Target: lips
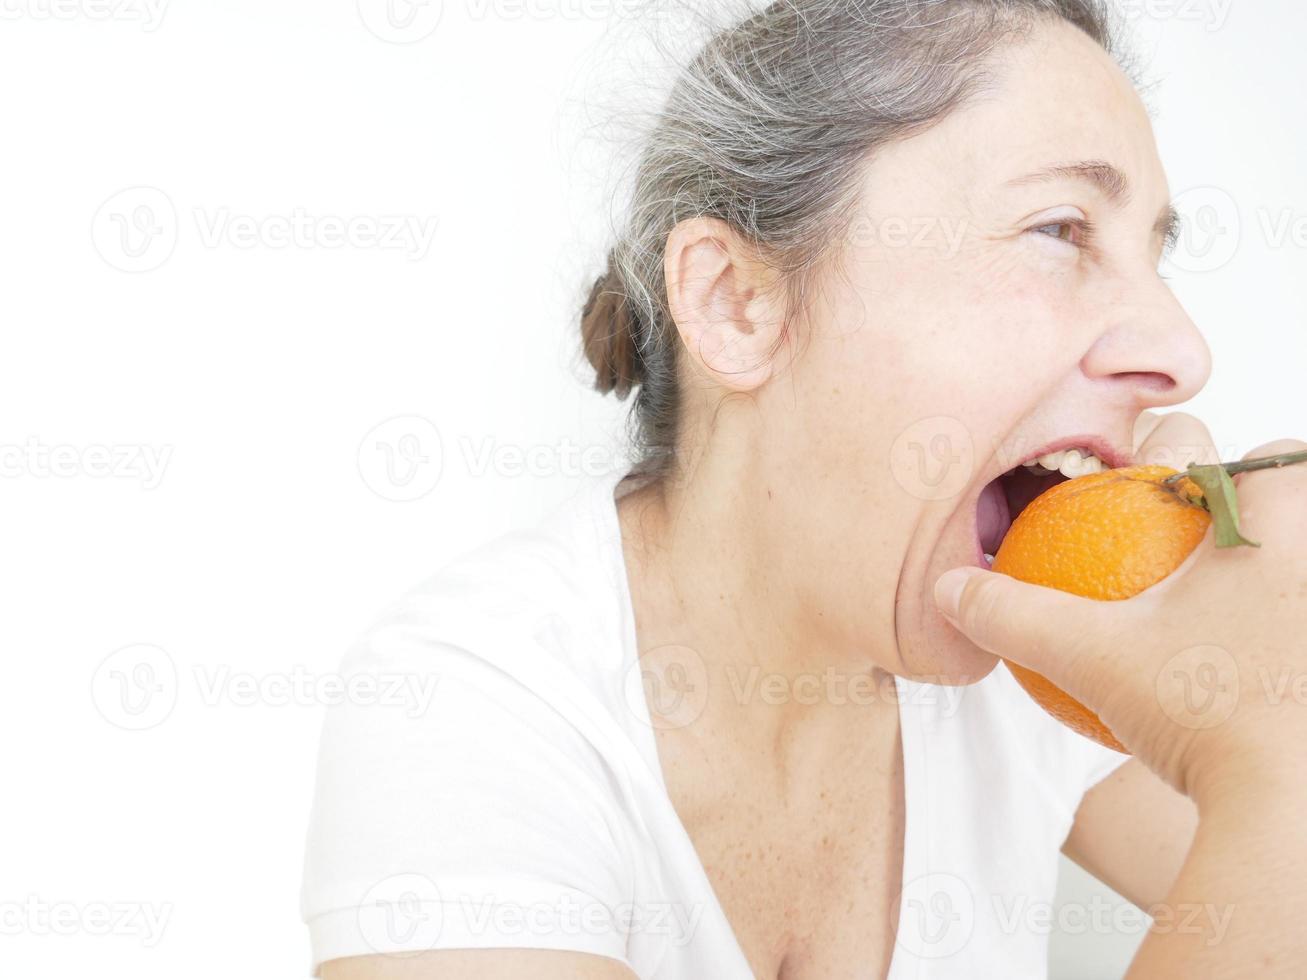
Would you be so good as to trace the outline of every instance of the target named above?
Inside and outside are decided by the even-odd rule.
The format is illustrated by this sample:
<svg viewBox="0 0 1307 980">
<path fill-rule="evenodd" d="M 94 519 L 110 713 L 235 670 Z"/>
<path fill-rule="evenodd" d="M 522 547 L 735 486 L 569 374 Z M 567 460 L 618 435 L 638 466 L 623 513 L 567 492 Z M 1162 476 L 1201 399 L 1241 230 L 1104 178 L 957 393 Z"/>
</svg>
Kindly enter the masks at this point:
<svg viewBox="0 0 1307 980">
<path fill-rule="evenodd" d="M 995 555 L 1014 519 L 1034 499 L 1052 487 L 1069 479 L 1061 473 L 1039 474 L 1024 467 L 1025 463 L 1062 450 L 1080 447 L 1090 450 L 1112 469 L 1132 463 L 1132 454 L 1117 449 L 1105 438 L 1090 433 L 1062 438 L 1031 453 L 1015 466 L 997 476 L 984 486 L 978 498 L 976 516 L 977 566 L 987 568 L 991 565 L 985 555 Z"/>
</svg>

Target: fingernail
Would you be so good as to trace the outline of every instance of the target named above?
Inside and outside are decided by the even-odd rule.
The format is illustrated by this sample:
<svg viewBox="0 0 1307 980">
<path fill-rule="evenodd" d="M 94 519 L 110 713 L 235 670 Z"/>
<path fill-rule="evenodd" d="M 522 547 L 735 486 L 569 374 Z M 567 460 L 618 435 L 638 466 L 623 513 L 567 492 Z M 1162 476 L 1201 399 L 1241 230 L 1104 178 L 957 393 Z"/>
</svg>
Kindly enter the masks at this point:
<svg viewBox="0 0 1307 980">
<path fill-rule="evenodd" d="M 977 567 L 960 567 L 945 572 L 937 581 L 934 588 L 934 597 L 939 610 L 951 620 L 956 622 L 961 596 L 966 584 L 973 575 L 983 573 L 984 570 Z"/>
</svg>

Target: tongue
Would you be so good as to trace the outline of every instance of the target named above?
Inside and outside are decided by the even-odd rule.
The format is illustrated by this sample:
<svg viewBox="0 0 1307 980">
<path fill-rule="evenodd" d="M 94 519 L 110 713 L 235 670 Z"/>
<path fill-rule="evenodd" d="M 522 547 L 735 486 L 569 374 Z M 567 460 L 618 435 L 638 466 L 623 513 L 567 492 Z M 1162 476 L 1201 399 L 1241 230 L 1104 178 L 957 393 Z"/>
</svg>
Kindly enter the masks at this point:
<svg viewBox="0 0 1307 980">
<path fill-rule="evenodd" d="M 986 554 L 994 555 L 1002 541 L 1012 522 L 1008 503 L 1001 479 L 993 481 L 985 487 L 979 499 L 977 520 L 980 541 Z"/>
</svg>

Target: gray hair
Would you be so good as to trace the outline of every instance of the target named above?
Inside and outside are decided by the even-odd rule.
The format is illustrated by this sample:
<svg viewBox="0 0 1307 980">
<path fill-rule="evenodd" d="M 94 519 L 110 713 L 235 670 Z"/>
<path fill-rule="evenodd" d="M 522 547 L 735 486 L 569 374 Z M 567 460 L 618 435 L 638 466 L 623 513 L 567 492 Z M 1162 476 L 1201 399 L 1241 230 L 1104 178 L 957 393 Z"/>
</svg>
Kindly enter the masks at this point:
<svg viewBox="0 0 1307 980">
<path fill-rule="evenodd" d="M 674 465 L 681 409 L 677 333 L 668 309 L 663 257 L 669 234 L 680 221 L 699 216 L 717 217 L 735 230 L 777 271 L 783 284 L 787 330 L 855 218 L 861 172 L 870 152 L 928 127 L 986 88 L 990 53 L 1043 18 L 1060 18 L 1083 31 L 1125 66 L 1104 0 L 777 0 L 764 9 L 713 34 L 676 80 L 641 148 L 625 222 L 609 254 L 607 270 L 595 281 L 581 312 L 582 347 L 596 374 L 595 389 L 622 398 L 639 388 L 630 417 L 640 470 L 665 477 Z"/>
</svg>

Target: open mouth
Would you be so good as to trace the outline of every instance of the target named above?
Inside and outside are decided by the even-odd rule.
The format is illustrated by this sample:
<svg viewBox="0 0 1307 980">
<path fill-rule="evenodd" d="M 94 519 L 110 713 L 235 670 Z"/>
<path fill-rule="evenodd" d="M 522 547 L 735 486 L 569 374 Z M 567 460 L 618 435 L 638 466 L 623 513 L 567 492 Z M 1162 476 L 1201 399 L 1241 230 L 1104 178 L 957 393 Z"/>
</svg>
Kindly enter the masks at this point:
<svg viewBox="0 0 1307 980">
<path fill-rule="evenodd" d="M 988 568 L 1014 521 L 1030 502 L 1054 486 L 1075 477 L 1103 471 L 1113 467 L 1091 450 L 1083 447 L 1074 447 L 1037 456 L 1014 467 L 985 486 L 978 499 L 976 523 L 980 566 Z"/>
</svg>

